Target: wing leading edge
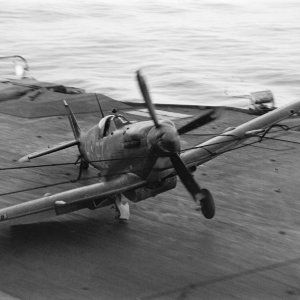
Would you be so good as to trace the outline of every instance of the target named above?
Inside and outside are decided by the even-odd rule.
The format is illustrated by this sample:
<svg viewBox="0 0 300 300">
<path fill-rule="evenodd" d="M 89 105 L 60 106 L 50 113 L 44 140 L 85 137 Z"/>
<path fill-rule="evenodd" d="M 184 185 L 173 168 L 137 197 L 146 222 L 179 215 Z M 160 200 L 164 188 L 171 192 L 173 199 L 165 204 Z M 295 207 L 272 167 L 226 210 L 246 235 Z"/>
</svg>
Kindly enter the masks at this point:
<svg viewBox="0 0 300 300">
<path fill-rule="evenodd" d="M 107 197 L 123 192 L 141 187 L 146 185 L 146 182 L 139 177 L 131 173 L 129 173 L 110 180 L 74 189 L 51 195 L 40 198 L 23 203 L 4 208 L 0 210 L 0 222 L 5 221 L 28 217 L 39 216 L 47 214 L 47 216 L 53 216 L 87 207 L 94 201 L 103 199 L 103 202 Z"/>
</svg>

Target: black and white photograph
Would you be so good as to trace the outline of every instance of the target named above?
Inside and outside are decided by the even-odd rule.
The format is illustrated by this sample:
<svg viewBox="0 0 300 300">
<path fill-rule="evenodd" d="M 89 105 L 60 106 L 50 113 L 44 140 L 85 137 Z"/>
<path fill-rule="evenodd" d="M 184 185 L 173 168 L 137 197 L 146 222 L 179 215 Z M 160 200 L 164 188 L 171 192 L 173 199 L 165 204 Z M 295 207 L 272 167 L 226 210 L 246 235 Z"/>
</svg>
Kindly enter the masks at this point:
<svg viewBox="0 0 300 300">
<path fill-rule="evenodd" d="M 0 300 L 78 300 L 83 299 L 108 300 L 278 299 L 300 300 L 300 2 L 296 0 L 82 0 L 0 0 L 0 196 Z"/>
</svg>

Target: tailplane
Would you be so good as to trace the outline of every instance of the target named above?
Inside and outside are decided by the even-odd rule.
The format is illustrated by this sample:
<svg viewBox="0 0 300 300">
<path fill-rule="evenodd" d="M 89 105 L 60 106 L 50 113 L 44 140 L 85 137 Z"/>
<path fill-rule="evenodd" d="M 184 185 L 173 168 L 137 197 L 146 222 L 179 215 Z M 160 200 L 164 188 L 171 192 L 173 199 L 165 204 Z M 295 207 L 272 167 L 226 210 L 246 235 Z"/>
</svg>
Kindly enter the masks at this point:
<svg viewBox="0 0 300 300">
<path fill-rule="evenodd" d="M 29 161 L 32 159 L 42 156 L 55 152 L 74 146 L 79 146 L 80 142 L 80 139 L 81 131 L 77 121 L 66 100 L 64 100 L 64 105 L 66 109 L 68 114 L 68 118 L 74 135 L 75 139 L 71 141 L 66 141 L 54 146 L 48 147 L 45 149 L 40 150 L 26 155 L 18 160 L 20 162 L 24 162 Z"/>
<path fill-rule="evenodd" d="M 48 147 L 45 149 L 40 150 L 26 155 L 18 160 L 20 162 L 27 162 L 31 160 L 32 159 L 49 154 L 55 152 L 71 147 L 77 145 L 79 145 L 79 141 L 75 140 L 71 141 L 63 142 L 57 145 L 51 146 L 53 147 Z"/>
</svg>

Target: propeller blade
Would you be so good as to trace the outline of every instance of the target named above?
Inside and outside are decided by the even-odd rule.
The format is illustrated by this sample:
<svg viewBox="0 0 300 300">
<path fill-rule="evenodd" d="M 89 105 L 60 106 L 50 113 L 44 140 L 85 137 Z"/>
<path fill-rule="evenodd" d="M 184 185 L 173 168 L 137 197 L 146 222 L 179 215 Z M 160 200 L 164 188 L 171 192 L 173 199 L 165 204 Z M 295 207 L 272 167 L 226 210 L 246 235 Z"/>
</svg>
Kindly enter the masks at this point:
<svg viewBox="0 0 300 300">
<path fill-rule="evenodd" d="M 193 130 L 197 128 L 207 124 L 214 120 L 218 117 L 217 110 L 215 109 L 210 109 L 204 114 L 188 123 L 189 124 L 184 125 L 177 130 L 179 135 L 181 135 Z"/>
<path fill-rule="evenodd" d="M 201 210 L 205 218 L 210 219 L 214 217 L 215 213 L 215 205 L 214 200 L 209 190 L 205 189 L 201 189 L 200 187 L 177 153 L 173 153 L 170 158 L 175 169 L 181 181 L 186 188 L 193 197 L 194 200 Z"/>
<path fill-rule="evenodd" d="M 136 75 L 139 87 L 141 92 L 143 96 L 143 98 L 146 104 L 150 115 L 154 123 L 156 128 L 159 128 L 160 126 L 156 115 L 154 106 L 152 101 L 144 78 L 139 70 L 136 73 Z"/>
<path fill-rule="evenodd" d="M 183 184 L 192 196 L 197 205 L 199 205 L 204 216 L 208 219 L 214 218 L 215 213 L 215 207 L 213 198 L 210 192 L 206 189 L 201 189 L 200 187 L 181 159 L 177 152 L 170 155 L 171 161 L 177 173 Z"/>
<path fill-rule="evenodd" d="M 170 157 L 172 163 L 177 173 L 183 184 L 191 195 L 196 203 L 200 205 L 200 202 L 202 198 L 202 194 L 200 186 L 198 184 L 183 162 L 180 157 L 177 153 L 173 153 Z"/>
</svg>

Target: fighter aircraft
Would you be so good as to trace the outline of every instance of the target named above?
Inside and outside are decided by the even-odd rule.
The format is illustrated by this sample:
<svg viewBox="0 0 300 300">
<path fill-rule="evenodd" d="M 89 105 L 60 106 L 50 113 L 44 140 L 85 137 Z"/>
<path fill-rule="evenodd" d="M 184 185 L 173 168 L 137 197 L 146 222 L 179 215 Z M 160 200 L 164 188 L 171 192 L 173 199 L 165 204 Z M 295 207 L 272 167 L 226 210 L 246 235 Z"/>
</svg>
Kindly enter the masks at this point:
<svg viewBox="0 0 300 300">
<path fill-rule="evenodd" d="M 143 75 L 138 70 L 137 75 L 137 81 L 147 108 L 151 117 L 151 121 L 130 122 L 122 115 L 116 113 L 102 117 L 98 123 L 86 132 L 82 132 L 73 113 L 66 100 L 64 102 L 70 124 L 74 135 L 74 139 L 49 148 L 26 155 L 19 160 L 23 162 L 74 146 L 78 146 L 80 163 L 79 178 L 82 170 L 91 165 L 101 172 L 101 182 L 73 189 L 55 194 L 46 194 L 44 197 L 8 207 L 0 210 L 0 221 L 13 220 L 48 213 L 54 216 L 71 212 L 85 208 L 94 209 L 115 204 L 118 219 L 129 219 L 129 205 L 127 200 L 138 202 L 175 188 L 177 183 L 177 174 L 180 179 L 205 217 L 209 219 L 213 218 L 215 214 L 215 204 L 211 194 L 206 188 L 201 188 L 192 175 L 196 170 L 198 166 L 235 147 L 251 137 L 264 137 L 274 125 L 300 111 L 300 101 L 295 102 L 274 110 L 266 114 L 234 128 L 229 128 L 219 135 L 182 153 L 180 136 L 196 128 L 213 121 L 217 116 L 216 111 L 212 109 L 188 124 L 177 129 L 172 121 L 159 121 Z"/>
</svg>

